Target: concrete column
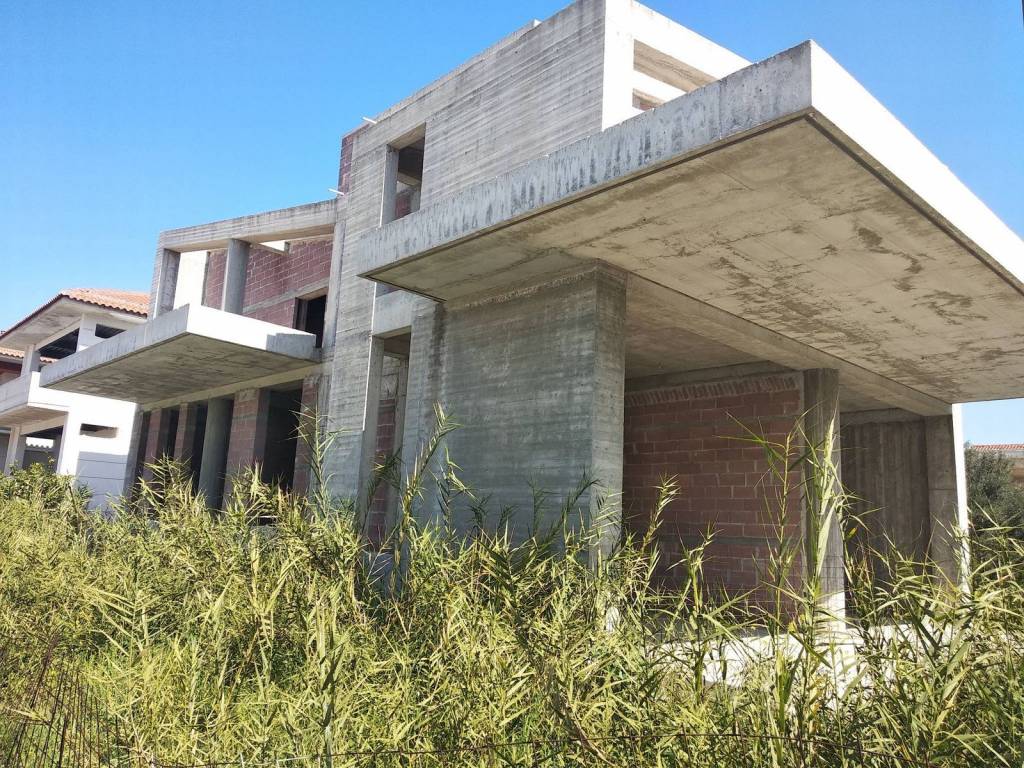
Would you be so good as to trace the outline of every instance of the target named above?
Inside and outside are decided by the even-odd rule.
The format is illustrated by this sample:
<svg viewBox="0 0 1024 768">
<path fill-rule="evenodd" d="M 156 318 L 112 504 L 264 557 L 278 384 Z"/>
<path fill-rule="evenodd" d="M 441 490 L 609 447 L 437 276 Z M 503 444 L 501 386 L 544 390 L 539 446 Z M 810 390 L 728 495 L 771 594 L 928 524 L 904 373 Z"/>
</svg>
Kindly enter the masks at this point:
<svg viewBox="0 0 1024 768">
<path fill-rule="evenodd" d="M 927 466 L 929 509 L 931 528 L 929 554 L 939 576 L 951 584 L 966 588 L 969 563 L 969 556 L 967 535 L 968 521 L 962 416 L 960 406 L 955 404 L 949 416 L 929 417 L 925 419 L 926 458 Z"/>
<path fill-rule="evenodd" d="M 26 446 L 26 437 L 23 433 L 20 427 L 12 427 L 10 434 L 5 465 L 3 470 L 5 474 L 10 474 L 12 470 L 22 468 Z"/>
<path fill-rule="evenodd" d="M 151 290 L 150 310 L 149 317 L 152 319 L 174 308 L 174 302 L 180 258 L 180 253 L 160 246 L 157 251 L 153 282 Z"/>
<path fill-rule="evenodd" d="M 446 312 L 445 306 L 427 298 L 417 297 L 414 307 L 411 328 L 405 404 L 401 418 L 403 423 L 401 449 L 404 472 L 409 472 L 429 435 L 434 420 L 433 405 L 441 400 L 440 386 L 442 373 L 441 366 Z"/>
<path fill-rule="evenodd" d="M 30 345 L 25 349 L 24 354 L 21 371 L 22 376 L 39 371 L 41 366 L 41 355 L 39 351 L 34 345 Z"/>
<path fill-rule="evenodd" d="M 808 446 L 815 451 L 818 467 L 816 476 L 811 474 L 814 468 L 810 463 L 805 468 L 804 551 L 806 577 L 819 579 L 821 606 L 839 620 L 845 617 L 845 586 L 843 544 L 839 513 L 836 502 L 841 492 L 839 398 L 839 377 L 836 369 L 815 369 L 804 371 L 804 431 Z"/>
<path fill-rule="evenodd" d="M 100 341 L 96 335 L 96 330 L 97 322 L 95 317 L 84 316 L 80 325 L 76 351 L 81 351 L 91 346 Z"/>
<path fill-rule="evenodd" d="M 340 288 L 341 274 L 345 237 L 345 221 L 336 222 L 333 237 L 329 285 L 325 313 L 325 318 L 322 347 L 325 356 L 333 353 L 338 324 L 338 300 L 341 292 Z"/>
<path fill-rule="evenodd" d="M 442 396 L 462 427 L 451 435 L 447 446 L 465 481 L 481 493 L 491 495 L 490 512 L 494 521 L 504 505 L 514 506 L 513 536 L 521 540 L 533 525 L 533 487 L 552 494 L 537 521 L 543 531 L 557 524 L 562 502 L 576 489 L 585 473 L 600 483 L 583 493 L 570 513 L 569 526 L 596 528 L 603 496 L 619 500 L 622 485 L 623 397 L 625 373 L 625 329 L 626 277 L 605 267 L 588 267 L 550 282 L 447 307 L 440 361 Z M 609 518 L 601 520 L 601 536 L 591 551 L 592 557 L 607 552 L 618 538 L 622 512 L 617 507 Z M 410 412 L 417 359 L 415 350 L 410 365 Z M 455 523 L 470 523 L 467 514 Z"/>
<path fill-rule="evenodd" d="M 59 452 L 56 458 L 56 473 L 64 475 L 76 475 L 78 470 L 78 464 L 82 422 L 80 418 L 76 418 L 69 414 L 65 422 L 59 442 Z"/>
<path fill-rule="evenodd" d="M 605 4 L 605 21 L 603 81 L 602 88 L 602 128 L 607 128 L 620 123 L 636 114 L 633 104 L 633 62 L 634 52 L 632 3 L 627 0 L 609 0 Z"/>
<path fill-rule="evenodd" d="M 250 247 L 249 243 L 241 240 L 231 239 L 226 252 L 224 278 L 221 305 L 222 310 L 240 315 L 243 310 L 247 269 Z"/>
<path fill-rule="evenodd" d="M 386 225 L 395 219 L 396 195 L 398 175 L 399 151 L 391 147 L 387 148 L 384 173 L 381 218 L 380 225 Z"/>
<path fill-rule="evenodd" d="M 182 253 L 179 262 L 175 293 L 173 299 L 173 307 L 177 308 L 185 305 L 199 306 L 203 303 L 206 272 L 208 257 L 208 251 Z"/>
<path fill-rule="evenodd" d="M 231 429 L 232 403 L 231 398 L 217 398 L 209 400 L 204 436 L 204 445 L 198 483 L 198 490 L 203 493 L 209 506 L 213 508 L 219 508 L 223 502 L 224 481 L 226 468 L 229 436 Z"/>
</svg>

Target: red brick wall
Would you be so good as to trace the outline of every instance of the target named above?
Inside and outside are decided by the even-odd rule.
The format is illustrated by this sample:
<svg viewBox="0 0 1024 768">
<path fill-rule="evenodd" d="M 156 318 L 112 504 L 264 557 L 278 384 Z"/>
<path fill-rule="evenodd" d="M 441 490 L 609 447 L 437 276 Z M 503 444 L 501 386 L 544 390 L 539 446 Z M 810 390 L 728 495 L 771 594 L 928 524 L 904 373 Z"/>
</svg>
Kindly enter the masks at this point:
<svg viewBox="0 0 1024 768">
<path fill-rule="evenodd" d="M 338 190 L 343 193 L 347 194 L 350 190 L 351 184 L 351 169 L 354 146 L 358 133 L 363 130 L 366 126 L 361 126 L 342 138 L 339 160 Z"/>
<path fill-rule="evenodd" d="M 243 315 L 290 327 L 294 320 L 295 298 L 326 285 L 329 278 L 332 246 L 332 238 L 291 242 L 287 255 L 255 246 L 251 247 L 247 268 Z M 211 251 L 208 260 L 203 302 L 205 306 L 219 307 L 223 288 L 225 251 Z"/>
<path fill-rule="evenodd" d="M 220 309 L 222 296 L 226 255 L 226 250 L 209 251 L 207 262 L 203 296 L 203 305 Z"/>
<path fill-rule="evenodd" d="M 236 393 L 234 398 L 231 427 L 227 453 L 225 498 L 231 493 L 232 478 L 245 468 L 262 460 L 265 445 L 269 390 L 248 389 Z"/>
<path fill-rule="evenodd" d="M 769 466 L 763 448 L 735 439 L 748 436 L 746 428 L 771 441 L 782 442 L 794 426 L 802 410 L 802 379 L 799 373 L 786 373 L 627 392 L 625 398 L 623 504 L 628 528 L 642 533 L 647 528 L 661 478 L 675 476 L 680 490 L 678 498 L 665 510 L 658 538 L 665 567 L 678 561 L 685 549 L 699 543 L 710 528 L 716 536 L 706 552 L 705 573 L 709 587 L 737 594 L 756 587 L 765 574 L 764 565 L 777 538 L 772 518 L 778 516 L 777 487 L 768 474 Z M 789 497 L 785 531 L 787 536 L 799 537 L 801 505 L 798 491 Z M 678 583 L 679 570 L 660 573 L 667 584 Z M 753 598 L 764 602 L 769 593 L 762 589 Z M 799 484 L 798 472 L 789 477 L 794 486 Z"/>
</svg>

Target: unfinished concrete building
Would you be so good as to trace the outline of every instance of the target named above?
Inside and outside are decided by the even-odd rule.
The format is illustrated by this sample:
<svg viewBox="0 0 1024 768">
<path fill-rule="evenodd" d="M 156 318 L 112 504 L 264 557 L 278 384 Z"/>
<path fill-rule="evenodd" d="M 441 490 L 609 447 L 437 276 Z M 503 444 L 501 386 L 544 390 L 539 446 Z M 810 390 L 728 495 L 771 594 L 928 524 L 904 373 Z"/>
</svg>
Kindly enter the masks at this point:
<svg viewBox="0 0 1024 768">
<path fill-rule="evenodd" d="M 66 289 L 0 335 L 0 380 L 0 457 L 4 471 L 52 461 L 55 472 L 73 476 L 91 491 L 90 505 L 102 509 L 123 492 L 136 407 L 122 391 L 105 397 L 51 389 L 40 383 L 44 369 L 56 362 L 143 324 L 148 310 L 148 293 L 101 289 Z"/>
<path fill-rule="evenodd" d="M 747 430 L 778 439 L 803 419 L 809 440 L 834 435 L 846 483 L 877 511 L 867 536 L 888 537 L 910 554 L 930 554 L 949 577 L 958 578 L 965 553 L 946 532 L 966 518 L 958 402 L 1024 396 L 1024 244 L 821 48 L 811 41 L 754 64 L 631 0 L 580 0 L 542 23 L 532 22 L 342 138 L 336 199 L 162 232 L 156 250 L 150 322 L 50 365 L 41 374 L 47 387 L 142 403 L 135 452 L 141 462 L 166 453 L 191 463 L 200 488 L 217 504 L 234 468 L 258 461 L 265 476 L 301 490 L 307 479 L 294 439 L 294 409 L 317 403 L 337 437 L 329 461 L 334 492 L 356 498 L 366 486 L 377 451 L 399 449 L 407 465 L 429 432 L 434 402 L 444 403 L 463 425 L 447 442 L 467 482 L 529 519 L 533 485 L 564 494 L 588 471 L 602 483 L 580 500 L 585 514 L 595 514 L 601 495 L 621 499 L 625 525 L 643 525 L 660 476 L 677 476 L 682 496 L 668 509 L 660 537 L 670 557 L 714 528 L 709 575 L 730 589 L 753 587 L 773 533 L 764 506 L 773 491 L 762 450 L 735 440 Z M 836 535 L 829 543 L 829 578 L 840 593 L 841 545 Z M 799 503 L 786 524 L 794 536 L 803 530 Z M 375 503 L 379 526 L 387 524 L 388 504 Z"/>
</svg>

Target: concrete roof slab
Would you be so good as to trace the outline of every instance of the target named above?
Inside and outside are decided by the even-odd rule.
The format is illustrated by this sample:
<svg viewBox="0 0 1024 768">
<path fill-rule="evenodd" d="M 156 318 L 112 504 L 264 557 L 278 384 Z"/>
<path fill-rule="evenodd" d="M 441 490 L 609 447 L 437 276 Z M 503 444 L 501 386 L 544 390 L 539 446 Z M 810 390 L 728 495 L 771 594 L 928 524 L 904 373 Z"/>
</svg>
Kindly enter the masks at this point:
<svg viewBox="0 0 1024 768">
<path fill-rule="evenodd" d="M 1024 244 L 883 108 L 812 42 L 754 65 L 603 132 L 363 236 L 353 254 L 369 277 L 446 301 L 495 289 L 599 259 L 759 328 L 915 392 L 927 401 L 944 403 L 1024 396 Z"/>
<path fill-rule="evenodd" d="M 207 307 L 186 305 L 156 318 L 143 326 L 125 332 L 47 366 L 41 373 L 41 384 L 50 388 L 146 403 L 186 396 L 190 393 L 248 381 L 303 368 L 319 360 L 320 352 L 315 345 L 315 335 Z"/>
</svg>

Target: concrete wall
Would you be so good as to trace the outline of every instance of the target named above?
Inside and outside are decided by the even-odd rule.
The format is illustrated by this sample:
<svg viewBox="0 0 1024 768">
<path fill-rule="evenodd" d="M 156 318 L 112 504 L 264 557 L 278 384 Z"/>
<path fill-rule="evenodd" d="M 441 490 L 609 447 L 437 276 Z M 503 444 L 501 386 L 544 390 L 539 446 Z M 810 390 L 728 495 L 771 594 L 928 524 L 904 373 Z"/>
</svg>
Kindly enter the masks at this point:
<svg viewBox="0 0 1024 768">
<path fill-rule="evenodd" d="M 781 444 L 797 423 L 803 409 L 801 373 L 793 372 L 652 387 L 648 378 L 643 389 L 628 389 L 625 398 L 623 504 L 628 529 L 641 536 L 647 529 L 657 498 L 657 488 L 662 478 L 676 477 L 680 496 L 666 508 L 658 537 L 663 559 L 660 576 L 668 584 L 678 584 L 682 574 L 669 568 L 679 560 L 686 548 L 698 545 L 709 531 L 714 535 L 705 569 L 709 585 L 736 594 L 755 588 L 765 576 L 764 565 L 778 537 L 776 523 L 782 518 L 784 535 L 798 542 L 801 532 L 800 472 L 790 473 L 794 491 L 785 506 L 778 500 L 781 488 L 772 478 L 765 450 L 744 440 L 752 433 Z M 759 590 L 754 599 L 770 600 L 770 593 Z M 792 575 L 798 578 L 801 566 L 798 560 Z"/>
<path fill-rule="evenodd" d="M 927 452 L 924 421 L 920 419 L 894 421 L 873 421 L 842 425 L 842 472 L 844 485 L 855 497 L 851 505 L 851 512 L 859 517 L 852 543 L 855 552 L 864 553 L 871 550 L 887 553 L 894 548 L 905 556 L 920 560 L 927 556 L 930 533 Z M 852 420 L 856 414 L 844 414 L 845 420 Z"/>
<path fill-rule="evenodd" d="M 587 471 L 602 484 L 600 490 L 583 495 L 578 508 L 586 523 L 595 515 L 599 493 L 617 495 L 621 484 L 621 432 L 624 355 L 625 282 L 619 274 L 593 268 L 549 283 L 449 307 L 431 342 L 436 351 L 437 398 L 451 409 L 461 427 L 449 437 L 447 446 L 466 483 L 489 495 L 492 524 L 503 506 L 513 505 L 518 511 L 513 530 L 518 539 L 526 535 L 532 516 L 532 486 L 553 494 L 538 523 L 546 528 L 556 521 L 562 500 L 575 489 Z M 412 403 L 414 386 L 424 386 L 410 381 L 409 398 Z M 413 357 L 409 374 L 423 360 Z M 420 403 L 434 395 L 420 390 Z M 468 523 L 467 512 L 457 522 Z M 609 539 L 617 538 L 617 531 L 609 531 Z"/>
<path fill-rule="evenodd" d="M 421 207 L 601 129 L 603 116 L 602 74 L 604 63 L 604 0 L 582 0 L 537 26 L 528 25 L 431 85 L 376 117 L 376 124 L 364 126 L 344 139 L 340 184 L 346 192 L 345 242 L 353 242 L 359 235 L 381 224 L 382 193 L 388 145 L 425 125 L 425 144 Z M 367 267 L 346 250 L 339 270 L 332 274 L 332 291 L 338 295 L 329 405 L 332 428 L 343 431 L 336 443 L 331 468 L 338 493 L 355 496 L 365 482 L 372 452 L 363 442 L 375 439 L 376 404 L 370 379 L 375 286 L 358 276 Z M 417 298 L 408 300 L 409 316 L 435 311 L 431 301 Z M 410 402 L 410 407 L 429 414 L 429 404 Z M 426 359 L 413 350 L 412 358 Z"/>
</svg>

